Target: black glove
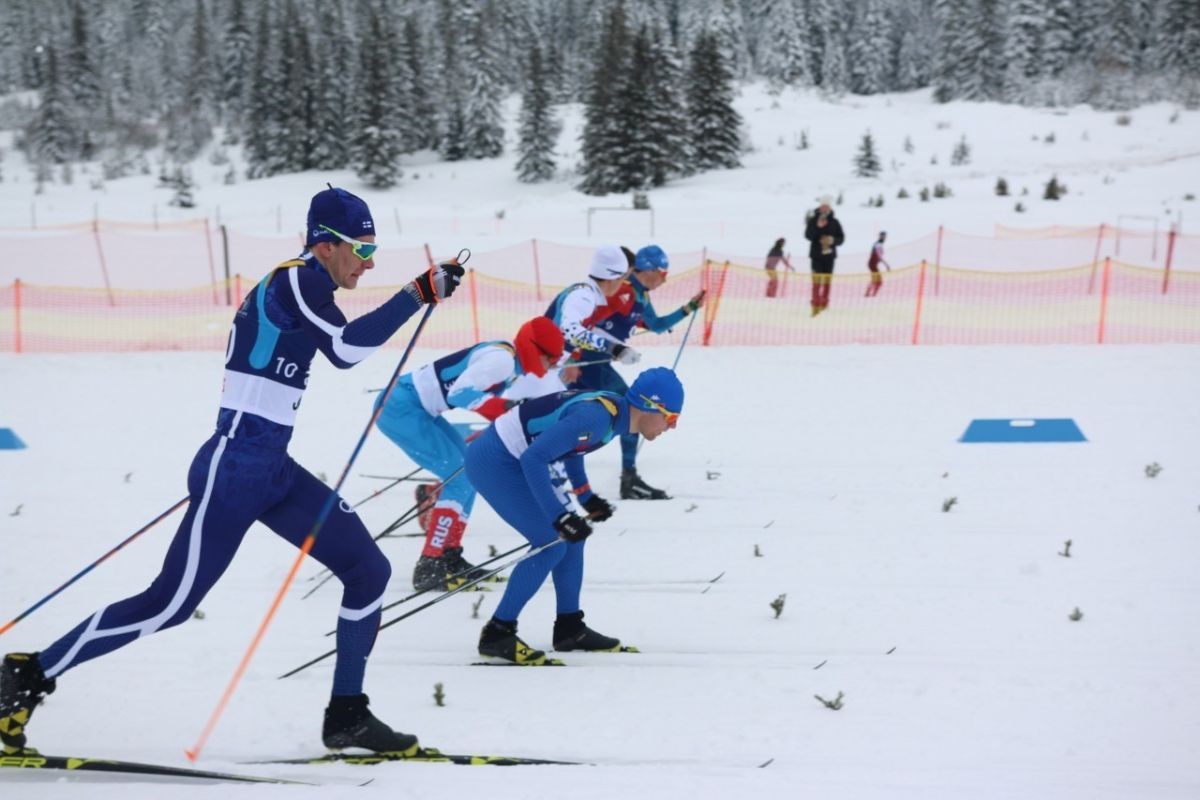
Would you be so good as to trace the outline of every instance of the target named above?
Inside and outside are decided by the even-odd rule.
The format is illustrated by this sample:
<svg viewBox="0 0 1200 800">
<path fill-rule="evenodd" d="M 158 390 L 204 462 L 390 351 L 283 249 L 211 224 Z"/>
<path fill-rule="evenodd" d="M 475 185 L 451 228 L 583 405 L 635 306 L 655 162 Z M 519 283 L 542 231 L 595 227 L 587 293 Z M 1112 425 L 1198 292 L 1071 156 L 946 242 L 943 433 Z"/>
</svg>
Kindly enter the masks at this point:
<svg viewBox="0 0 1200 800">
<path fill-rule="evenodd" d="M 553 523 L 561 538 L 566 541 L 572 543 L 581 542 L 592 533 L 592 529 L 587 520 L 571 512 L 564 512 Z"/>
<path fill-rule="evenodd" d="M 465 269 L 454 261 L 446 261 L 417 276 L 413 282 L 423 303 L 437 303 L 442 299 L 450 297 L 461 281 L 465 273 Z"/>
<path fill-rule="evenodd" d="M 615 344 L 611 350 L 612 359 L 620 363 L 629 365 L 636 364 L 641 359 L 641 354 L 632 348 L 621 344 Z"/>
<path fill-rule="evenodd" d="M 584 509 L 588 512 L 587 519 L 594 522 L 601 522 L 609 519 L 614 514 L 615 509 L 608 501 L 597 495 L 593 494 L 588 500 L 582 503 Z"/>
</svg>

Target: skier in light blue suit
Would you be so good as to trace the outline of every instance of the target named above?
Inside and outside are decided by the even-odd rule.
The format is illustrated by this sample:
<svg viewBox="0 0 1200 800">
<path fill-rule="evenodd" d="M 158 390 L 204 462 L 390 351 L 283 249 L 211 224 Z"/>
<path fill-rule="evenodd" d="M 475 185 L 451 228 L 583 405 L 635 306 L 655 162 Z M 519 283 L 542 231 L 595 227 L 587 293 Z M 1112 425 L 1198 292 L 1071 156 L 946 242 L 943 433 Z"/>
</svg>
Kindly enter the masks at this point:
<svg viewBox="0 0 1200 800">
<path fill-rule="evenodd" d="M 143 636 L 184 623 L 226 569 L 255 520 L 298 547 L 308 535 L 332 491 L 292 459 L 286 450 L 317 350 L 339 368 L 351 368 L 383 345 L 421 306 L 450 296 L 463 275 L 462 267 L 450 261 L 423 273 L 374 310 L 349 323 L 334 300 L 335 289 L 354 289 L 360 277 L 374 266 L 374 226 L 367 204 L 351 193 L 331 187 L 313 197 L 308 212 L 306 246 L 301 256 L 278 265 L 247 295 L 236 314 L 228 340 L 224 381 L 215 433 L 197 450 L 188 475 L 189 505 L 157 576 L 146 591 L 102 608 L 40 653 L 9 653 L 0 667 L 0 737 L 7 752 L 20 752 L 26 745 L 25 727 L 34 708 L 55 689 L 57 677 L 84 662 L 102 656 Z M 344 587 L 337 627 L 338 656 L 321 736 L 327 747 L 416 752 L 417 737 L 394 731 L 371 713 L 362 690 L 366 661 L 375 641 L 390 565 L 351 508 L 339 497 L 310 553 L 338 576 Z"/>
<path fill-rule="evenodd" d="M 517 636 L 517 617 L 548 575 L 553 575 L 557 613 L 552 639 L 555 650 L 615 650 L 621 642 L 586 627 L 580 605 L 585 539 L 591 534 L 591 522 L 607 521 L 615 509 L 590 489 L 582 458 L 623 433 L 636 432 L 651 441 L 676 424 L 684 399 L 683 387 L 673 371 L 658 366 L 641 373 L 625 395 L 606 392 L 565 392 L 528 400 L 501 416 L 468 449 L 466 467 L 469 480 L 503 520 L 518 530 L 535 548 L 557 542 L 516 566 L 494 615 L 482 631 L 477 651 L 482 655 L 515 664 L 538 665 L 546 663 L 545 652 L 531 648 Z M 567 507 L 553 489 L 549 465 L 562 460 L 587 520 Z"/>
<path fill-rule="evenodd" d="M 420 466 L 436 474 L 442 481 L 427 527 L 425 543 L 413 574 L 413 586 L 420 591 L 438 587 L 452 589 L 479 574 L 463 556 L 461 542 L 474 504 L 475 492 L 466 476 L 461 474 L 467 446 L 462 435 L 441 415 L 453 407 L 472 410 L 492 421 L 512 405 L 499 397 L 521 375 L 540 377 L 563 355 L 564 340 L 561 331 L 546 317 L 536 317 L 521 326 L 512 344 L 502 341 L 483 342 L 450 354 L 402 376 L 384 403 L 376 424 L 382 432 Z"/>
</svg>

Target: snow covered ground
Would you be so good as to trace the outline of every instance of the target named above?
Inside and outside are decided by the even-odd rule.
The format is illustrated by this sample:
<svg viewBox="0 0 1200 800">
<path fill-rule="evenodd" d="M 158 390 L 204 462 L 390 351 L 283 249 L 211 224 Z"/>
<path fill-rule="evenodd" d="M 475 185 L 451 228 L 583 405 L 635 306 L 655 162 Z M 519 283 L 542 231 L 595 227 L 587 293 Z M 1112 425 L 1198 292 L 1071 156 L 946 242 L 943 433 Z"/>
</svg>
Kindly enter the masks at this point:
<svg viewBox="0 0 1200 800">
<path fill-rule="evenodd" d="M 1192 347 L 687 349 L 679 367 L 689 395 L 680 427 L 641 451 L 642 472 L 675 494 L 667 503 L 625 502 L 590 540 L 584 602 L 590 623 L 641 648 L 643 653 L 567 655 L 567 669 L 471 668 L 478 631 L 499 595 L 462 594 L 383 632 L 371 661 L 367 686 L 380 717 L 444 750 L 592 761 L 595 767 L 470 768 L 406 763 L 373 767 L 247 767 L 236 762 L 320 753 L 319 726 L 331 674 L 327 663 L 281 682 L 274 677 L 327 649 L 339 597 L 332 584 L 301 601 L 317 565 L 306 565 L 200 762 L 206 767 L 329 782 L 351 792 L 408 796 L 637 797 L 1190 798 L 1200 793 L 1200 634 L 1196 625 L 1200 435 L 1189 406 L 1200 387 Z M 187 462 L 212 425 L 222 357 L 214 355 L 0 357 L 3 418 L 30 446 L 0 453 L 0 617 L 10 618 L 183 495 Z M 50 752 L 182 764 L 286 572 L 294 551 L 257 527 L 195 620 L 69 672 L 31 725 L 33 743 Z M 364 389 L 382 383 L 393 364 L 379 356 L 349 374 L 318 366 L 301 415 L 292 453 L 313 471 L 336 477 L 370 408 Z M 3 637 L 4 650 L 41 648 L 100 604 L 140 589 L 155 573 L 176 519 L 141 539 Z M 1073 416 L 1090 441 L 1081 444 L 971 445 L 956 442 L 972 417 Z M 4 774 L 0 780 L 31 797 L 158 797 L 163 789 L 122 783 L 71 790 L 42 776 Z M 380 484 L 359 474 L 403 474 L 410 463 L 378 434 L 370 439 L 344 494 L 355 502 Z M 465 539 L 469 558 L 520 541 L 484 505 Z M 548 647 L 554 600 L 547 586 L 522 616 L 522 635 L 534 646 Z M 410 505 L 408 488 L 387 493 L 361 509 L 376 531 Z M 418 540 L 398 538 L 384 545 L 397 569 L 390 597 L 403 597 Z M 615 444 L 588 459 L 594 484 L 615 500 L 619 455 Z M 253 787 L 254 796 L 305 796 L 315 789 Z M 841 693 L 845 707 L 832 712 L 813 698 Z M 649 362 L 671 364 L 674 349 L 650 349 Z M 768 604 L 783 593 L 787 602 L 778 620 Z M 445 708 L 431 698 L 437 682 L 444 684 Z M 1153 480 L 1143 470 L 1153 461 L 1164 468 Z"/>
<path fill-rule="evenodd" d="M 320 753 L 319 726 L 331 674 L 326 663 L 282 682 L 274 677 L 327 649 L 339 597 L 332 585 L 301 601 L 317 566 L 305 566 L 199 765 L 327 782 L 340 794 L 548 798 L 804 796 L 855 798 L 1193 798 L 1200 795 L 1200 634 L 1196 630 L 1200 435 L 1191 406 L 1200 386 L 1196 347 L 921 347 L 699 348 L 693 339 L 679 365 L 689 395 L 681 426 L 641 452 L 645 476 L 676 494 L 668 503 L 625 503 L 591 540 L 584 597 L 589 623 L 643 649 L 641 655 L 570 655 L 568 669 L 484 669 L 466 666 L 498 594 L 458 596 L 384 632 L 368 669 L 368 691 L 381 718 L 443 750 L 589 761 L 598 767 L 475 768 L 400 763 L 375 767 L 241 767 L 236 762 Z M 690 252 L 705 246 L 760 259 L 778 235 L 800 250 L 803 212 L 823 193 L 844 193 L 838 211 L 849 237 L 838 271 L 857 270 L 879 227 L 897 244 L 946 228 L 987 235 L 995 224 L 1036 227 L 1056 224 L 1195 225 L 1192 196 L 1200 189 L 1200 113 L 1157 104 L 1131 112 L 1126 126 L 1112 113 L 930 103 L 926 92 L 825 102 L 806 92 L 774 99 L 752 86 L 738 100 L 753 144 L 743 169 L 695 176 L 651 192 L 656 233 L 641 214 L 598 212 L 587 235 L 587 208 L 629 204 L 629 197 L 582 197 L 572 176 L 533 188 L 515 182 L 511 158 L 443 165 L 416 154 L 400 187 L 382 194 L 364 189 L 350 173 L 311 173 L 221 186 L 225 167 L 196 164 L 198 209 L 170 210 L 153 174 L 88 188 L 94 173 L 36 195 L 20 156 L 5 146 L 0 226 L 16 228 L 101 218 L 145 221 L 208 215 L 241 232 L 278 238 L 285 258 L 310 196 L 329 179 L 371 200 L 385 245 L 485 251 L 531 238 L 586 246 L 614 239 Z M 214 420 L 222 355 L 0 356 L 0 426 L 14 429 L 30 447 L 0 454 L 0 620 L 9 619 L 184 495 L 186 466 Z M 202 608 L 206 616 L 68 673 L 31 725 L 34 743 L 47 752 L 182 764 L 291 563 L 294 551 L 258 528 Z M 291 452 L 310 469 L 336 479 L 370 409 L 365 389 L 384 384 L 397 355 L 387 350 L 348 374 L 317 363 Z M 1 638 L 2 651 L 41 648 L 100 604 L 139 590 L 155 573 L 177 518 L 170 519 Z M 1090 442 L 1066 445 L 965 445 L 955 441 L 973 417 L 1074 417 Z M 102 780 L 82 787 L 6 772 L 0 784 L 29 797 L 159 798 L 163 787 Z M 344 493 L 353 503 L 380 485 L 359 474 L 401 474 L 411 467 L 382 437 L 372 436 Z M 465 541 L 471 559 L 520 541 L 482 504 Z M 534 646 L 548 646 L 553 606 L 548 587 L 522 617 L 522 635 Z M 851 178 L 851 161 L 864 130 L 873 132 L 886 170 L 877 181 Z M 410 505 L 410 491 L 397 489 L 361 509 L 376 531 Z M 589 459 L 594 484 L 615 500 L 619 454 L 614 444 Z M 416 539 L 387 541 L 397 571 L 391 595 L 403 597 Z M 330 796 L 330 788 L 229 787 L 264 797 Z M 570 112 L 562 142 L 565 166 L 577 161 L 578 110 Z M 31 260 L 33 283 L 54 284 L 67 266 Z M 973 150 L 970 165 L 950 166 L 950 152 L 963 135 Z M 917 192 L 941 180 L 955 197 L 920 203 Z M 1052 173 L 1070 188 L 1058 203 L 1040 199 Z M 644 363 L 671 364 L 675 350 L 649 347 Z M 841 692 L 845 707 L 833 712 L 814 700 Z M 212 788 L 172 787 L 173 796 L 211 796 Z M 444 684 L 446 707 L 432 701 L 436 682 Z M 370 285 L 399 282 L 382 268 Z M 992 193 L 1002 175 L 1015 196 Z M 779 620 L 768 604 L 787 594 Z"/>
</svg>

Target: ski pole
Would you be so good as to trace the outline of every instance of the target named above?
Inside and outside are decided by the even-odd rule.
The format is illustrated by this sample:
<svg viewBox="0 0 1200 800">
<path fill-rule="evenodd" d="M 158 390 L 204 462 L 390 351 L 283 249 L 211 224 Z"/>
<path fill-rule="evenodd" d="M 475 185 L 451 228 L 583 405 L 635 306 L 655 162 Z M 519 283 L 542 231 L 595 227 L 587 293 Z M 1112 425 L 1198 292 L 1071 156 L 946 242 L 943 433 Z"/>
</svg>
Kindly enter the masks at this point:
<svg viewBox="0 0 1200 800">
<path fill-rule="evenodd" d="M 165 518 L 177 510 L 188 502 L 190 498 L 186 496 L 172 506 L 80 571 L 64 583 L 13 619 L 0 627 L 0 635 L 4 634 L 20 621 L 31 614 L 113 555 Z"/>
<path fill-rule="evenodd" d="M 515 565 L 563 541 L 559 538 L 531 550 L 518 557 L 502 564 L 478 578 L 466 582 L 460 586 L 442 593 L 425 603 L 379 626 L 378 632 L 422 611 L 497 574 L 507 568 Z M 322 661 L 337 652 L 337 647 L 279 676 L 279 679 L 287 678 L 300 672 L 305 669 Z"/>
<path fill-rule="evenodd" d="M 211 734 L 238 685 L 264 635 L 304 560 L 312 549 L 323 525 L 338 499 L 338 494 L 392 390 L 398 381 L 402 370 L 437 303 L 430 303 L 422 317 L 392 375 L 384 395 L 383 401 L 375 406 L 336 484 L 328 495 L 309 533 L 302 542 L 299 552 L 235 671 L 197 740 L 191 748 L 185 750 L 186 757 L 193 763 L 198 759 L 208 738 Z M 466 262 L 465 258 L 457 263 Z"/>
<path fill-rule="evenodd" d="M 472 567 L 467 567 L 452 575 L 446 577 L 447 584 L 459 578 L 465 578 L 470 572 L 487 567 L 500 559 L 511 555 L 530 546 L 527 544 L 523 544 L 495 556 L 486 561 Z M 385 612 L 433 590 L 431 589 L 418 590 L 400 599 L 387 604 L 381 607 L 380 612 Z M 336 628 L 325 633 L 326 637 L 337 634 Z M 486 580 L 486 575 L 479 580 Z"/>
<path fill-rule="evenodd" d="M 370 500 L 376 497 L 404 481 L 409 479 L 422 469 L 419 467 L 404 476 L 395 479 L 383 487 L 373 492 L 365 498 L 351 506 L 352 511 L 356 509 Z"/>
<path fill-rule="evenodd" d="M 698 314 L 696 311 L 691 314 L 691 319 L 685 331 L 685 336 L 684 336 L 671 369 L 675 371 L 691 331 L 693 325 Z"/>
</svg>

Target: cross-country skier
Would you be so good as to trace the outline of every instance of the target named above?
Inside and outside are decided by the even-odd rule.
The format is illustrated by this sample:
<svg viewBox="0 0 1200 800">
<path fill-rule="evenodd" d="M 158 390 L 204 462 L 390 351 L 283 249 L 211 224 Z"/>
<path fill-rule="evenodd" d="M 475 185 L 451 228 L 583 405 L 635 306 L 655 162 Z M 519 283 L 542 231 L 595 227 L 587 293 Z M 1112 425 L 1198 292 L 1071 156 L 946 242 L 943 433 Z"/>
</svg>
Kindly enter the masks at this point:
<svg viewBox="0 0 1200 800">
<path fill-rule="evenodd" d="M 566 392 L 528 400 L 498 418 L 468 449 L 466 464 L 468 478 L 497 514 L 536 547 L 564 539 L 521 563 L 514 569 L 495 613 L 482 630 L 477 651 L 482 655 L 521 665 L 545 664 L 545 652 L 531 648 L 516 635 L 519 613 L 549 575 L 553 575 L 557 612 L 551 639 L 556 650 L 615 650 L 621 641 L 596 632 L 584 624 L 580 601 L 585 540 L 593 530 L 589 521 L 600 522 L 612 517 L 613 507 L 590 489 L 582 458 L 620 434 L 637 433 L 652 441 L 676 423 L 684 402 L 684 389 L 673 371 L 659 366 L 640 373 L 625 396 L 609 392 Z M 589 514 L 587 519 L 573 512 L 552 489 L 549 465 L 562 459 L 581 506 Z"/>
<path fill-rule="evenodd" d="M 427 527 L 424 547 L 413 573 L 414 589 L 455 588 L 448 579 L 457 574 L 460 584 L 473 577 L 474 567 L 463 557 L 461 541 L 477 494 L 462 471 L 467 446 L 461 434 L 441 416 L 452 407 L 473 410 L 492 420 L 511 406 L 499 397 L 521 374 L 541 378 L 563 356 L 563 335 L 549 318 L 538 316 L 521 325 L 512 343 L 501 341 L 486 341 L 452 353 L 401 377 L 385 404 L 377 421 L 378 428 L 420 466 L 436 474 L 443 481 Z"/>
<path fill-rule="evenodd" d="M 157 576 L 145 591 L 102 608 L 40 652 L 7 654 L 0 669 L 0 736 L 5 752 L 23 751 L 30 715 L 65 672 L 145 636 L 186 621 L 228 566 L 251 525 L 257 520 L 297 547 L 310 532 L 331 490 L 288 456 L 287 448 L 314 356 L 318 350 L 338 368 L 351 368 L 379 348 L 423 305 L 449 297 L 463 276 L 463 267 L 451 261 L 425 271 L 374 310 L 349 323 L 335 302 L 335 289 L 354 290 L 361 276 L 374 266 L 375 230 L 367 203 L 347 191 L 330 187 L 313 196 L 307 215 L 306 243 L 302 254 L 275 267 L 245 298 L 234 319 L 227 348 L 223 388 L 215 433 L 197 450 L 188 475 L 189 505 Z M 344 586 L 337 626 L 337 655 L 331 697 L 324 714 L 323 741 L 330 748 L 356 747 L 376 751 L 417 752 L 417 737 L 394 731 L 372 714 L 362 688 L 367 658 L 375 641 L 390 565 L 358 517 L 341 498 L 316 537 L 311 556 L 337 574 Z M 113 717 L 120 716 L 114 699 Z"/>
<path fill-rule="evenodd" d="M 666 332 L 704 304 L 705 291 L 701 291 L 676 310 L 662 317 L 658 316 L 648 294 L 663 285 L 667 279 L 669 260 L 665 252 L 657 245 L 650 245 L 640 249 L 635 255 L 633 272 L 617 292 L 609 298 L 606 305 L 597 309 L 592 318 L 594 330 L 620 346 L 629 340 L 635 326 L 657 333 Z M 667 493 L 646 483 L 640 476 L 636 467 L 638 437 L 636 433 L 621 434 L 622 465 L 620 499 L 668 499 Z M 580 376 L 570 388 L 600 390 L 624 394 L 628 389 L 626 382 L 610 363 L 595 363 L 580 367 Z"/>
</svg>

